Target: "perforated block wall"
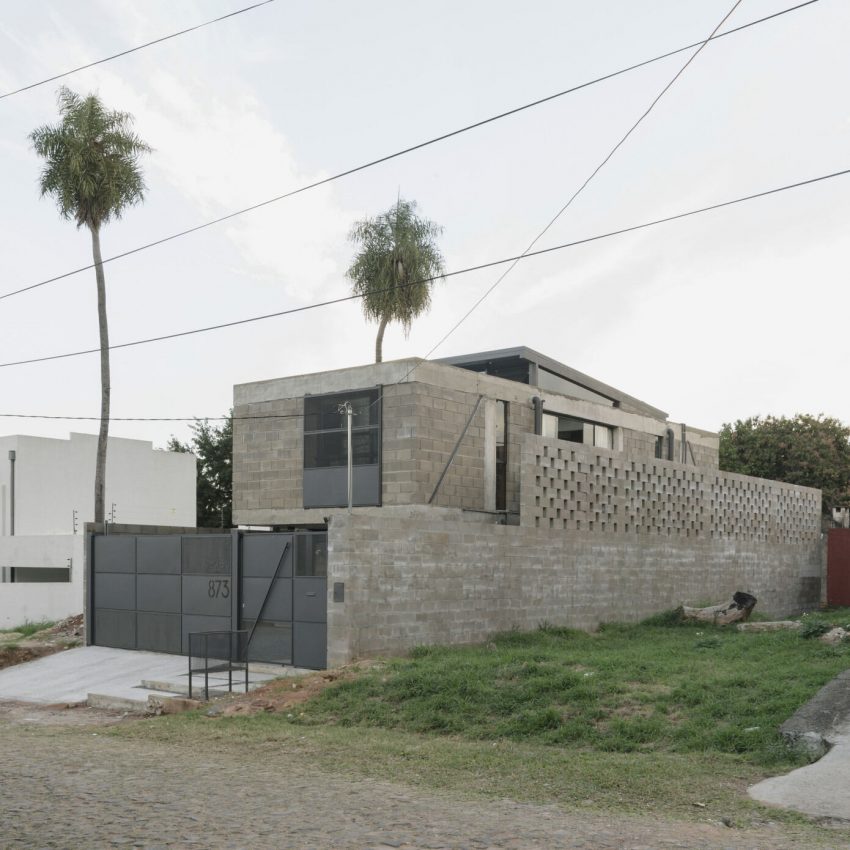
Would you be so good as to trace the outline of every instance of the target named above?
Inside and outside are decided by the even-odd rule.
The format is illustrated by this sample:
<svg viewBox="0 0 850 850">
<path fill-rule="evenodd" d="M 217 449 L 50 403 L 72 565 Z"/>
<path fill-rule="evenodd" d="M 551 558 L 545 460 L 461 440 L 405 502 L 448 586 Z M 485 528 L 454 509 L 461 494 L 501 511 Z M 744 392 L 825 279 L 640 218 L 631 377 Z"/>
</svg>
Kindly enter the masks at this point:
<svg viewBox="0 0 850 850">
<path fill-rule="evenodd" d="M 630 460 L 619 453 L 527 434 L 523 444 L 521 483 L 521 526 L 614 534 L 631 534 L 792 544 L 818 542 L 820 534 L 821 496 L 820 490 L 660 460 Z"/>
</svg>

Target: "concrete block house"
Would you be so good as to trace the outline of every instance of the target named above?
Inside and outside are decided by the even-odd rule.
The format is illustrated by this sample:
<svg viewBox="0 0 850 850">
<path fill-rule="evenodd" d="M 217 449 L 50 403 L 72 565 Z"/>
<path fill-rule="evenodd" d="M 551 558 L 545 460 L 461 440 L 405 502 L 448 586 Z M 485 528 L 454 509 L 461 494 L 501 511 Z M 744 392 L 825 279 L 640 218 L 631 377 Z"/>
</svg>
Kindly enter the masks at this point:
<svg viewBox="0 0 850 850">
<path fill-rule="evenodd" d="M 820 602 L 822 567 L 820 491 L 719 471 L 717 435 L 668 420 L 665 412 L 525 347 L 430 361 L 411 359 L 238 385 L 234 389 L 234 521 L 243 526 L 308 535 L 310 552 L 293 574 L 325 579 L 327 660 L 330 665 L 365 655 L 400 651 L 418 644 L 480 641 L 498 630 L 549 623 L 590 629 L 604 621 L 633 620 L 686 601 L 719 600 L 740 589 L 756 594 L 761 610 L 782 615 Z M 353 511 L 347 511 L 347 438 L 340 403 L 353 406 Z"/>
</svg>

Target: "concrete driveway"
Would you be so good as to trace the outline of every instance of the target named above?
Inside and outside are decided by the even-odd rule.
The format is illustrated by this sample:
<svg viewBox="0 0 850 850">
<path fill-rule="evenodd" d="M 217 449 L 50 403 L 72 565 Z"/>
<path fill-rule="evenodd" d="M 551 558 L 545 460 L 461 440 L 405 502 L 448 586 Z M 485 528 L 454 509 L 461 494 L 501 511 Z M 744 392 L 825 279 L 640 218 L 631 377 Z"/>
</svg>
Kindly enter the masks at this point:
<svg viewBox="0 0 850 850">
<path fill-rule="evenodd" d="M 91 694 L 106 697 L 97 704 L 107 706 L 110 698 L 116 708 L 140 708 L 150 694 L 162 695 L 163 689 L 154 690 L 140 686 L 143 681 L 176 685 L 179 692 L 188 689 L 188 659 L 184 656 L 138 651 L 132 651 L 95 646 L 70 649 L 32 661 L 0 670 L 0 700 L 24 701 L 49 704 L 85 702 Z M 275 677 L 271 674 L 251 671 L 250 681 L 254 685 Z"/>
</svg>

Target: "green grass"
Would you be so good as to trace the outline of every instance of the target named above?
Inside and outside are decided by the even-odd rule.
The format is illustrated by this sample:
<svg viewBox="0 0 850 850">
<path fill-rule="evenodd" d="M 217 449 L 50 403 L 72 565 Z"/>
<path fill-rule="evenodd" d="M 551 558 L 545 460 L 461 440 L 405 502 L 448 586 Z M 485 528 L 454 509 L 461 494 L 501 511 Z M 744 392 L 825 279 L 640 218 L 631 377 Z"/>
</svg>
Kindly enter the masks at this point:
<svg viewBox="0 0 850 850">
<path fill-rule="evenodd" d="M 423 647 L 359 673 L 356 679 L 335 683 L 317 697 L 283 714 L 207 718 L 203 711 L 114 727 L 105 734 L 163 741 L 176 751 L 210 746 L 241 759 L 268 758 L 279 752 L 329 772 L 388 780 L 440 790 L 458 798 L 493 797 L 686 820 L 729 820 L 733 825 L 757 829 L 767 822 L 779 823 L 795 846 L 830 847 L 849 836 L 819 827 L 801 815 L 760 806 L 746 796 L 746 786 L 802 763 L 782 743 L 776 727 L 850 662 L 850 646 L 829 647 L 794 632 L 740 633 L 731 629 L 683 623 L 668 613 L 636 626 L 610 625 L 594 635 L 547 627 L 531 633 L 509 632 L 475 647 Z M 818 614 L 833 624 L 850 621 L 850 610 Z"/>
<path fill-rule="evenodd" d="M 800 761 L 783 743 L 776 728 L 838 672 L 850 666 L 850 646 L 829 647 L 793 632 L 741 633 L 729 628 L 674 623 L 672 618 L 660 616 L 640 625 L 610 625 L 594 635 L 549 627 L 531 633 L 511 632 L 495 636 L 490 643 L 473 647 L 425 647 L 330 688 L 300 709 L 293 723 L 380 727 L 411 732 L 449 735 L 473 741 L 515 741 L 614 753 L 708 753 L 740 755 L 751 764 L 767 767 L 789 766 Z M 846 621 L 847 611 L 822 616 Z"/>
<path fill-rule="evenodd" d="M 26 621 L 21 625 L 13 628 L 5 629 L 0 629 L 0 634 L 7 633 L 14 633 L 19 634 L 23 637 L 30 637 L 38 632 L 56 625 L 54 621 L 40 621 L 34 622 Z"/>
<path fill-rule="evenodd" d="M 748 798 L 745 787 L 764 778 L 767 772 L 736 755 L 710 753 L 688 754 L 649 752 L 638 755 L 511 741 L 472 741 L 451 736 L 420 734 L 385 729 L 331 725 L 305 727 L 274 714 L 210 719 L 200 712 L 158 718 L 104 729 L 101 734 L 132 739 L 153 740 L 167 745 L 171 757 L 179 760 L 181 751 L 215 750 L 219 758 L 237 759 L 249 769 L 252 761 L 279 758 L 329 773 L 391 781 L 450 794 L 454 799 L 506 799 L 597 811 L 639 814 L 677 820 L 717 822 L 726 817 L 736 826 L 758 828 L 766 822 L 779 823 L 803 847 L 835 847 L 836 840 L 850 838 L 850 833 L 839 833 L 812 825 L 805 816 L 761 806 Z"/>
</svg>

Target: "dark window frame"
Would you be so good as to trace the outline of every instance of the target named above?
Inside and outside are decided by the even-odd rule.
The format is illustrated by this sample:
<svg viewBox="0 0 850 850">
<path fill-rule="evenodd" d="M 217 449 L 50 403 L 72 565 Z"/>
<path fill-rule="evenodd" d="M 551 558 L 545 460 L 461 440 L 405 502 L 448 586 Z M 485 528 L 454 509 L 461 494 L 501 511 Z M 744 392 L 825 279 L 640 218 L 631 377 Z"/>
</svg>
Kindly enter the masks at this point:
<svg viewBox="0 0 850 850">
<path fill-rule="evenodd" d="M 509 451 L 509 414 L 510 406 L 508 401 L 497 400 L 497 411 L 502 406 L 502 432 L 503 439 L 502 443 L 498 443 L 498 430 L 496 444 L 496 475 L 495 510 L 500 511 L 507 511 L 507 486 Z"/>
<path fill-rule="evenodd" d="M 370 415 L 370 423 L 366 425 L 356 425 L 356 415 L 352 424 L 352 436 L 368 432 L 376 435 L 375 459 L 364 463 L 353 462 L 353 466 L 369 466 L 376 465 L 382 469 L 382 395 L 379 387 L 332 393 L 304 396 L 304 421 L 302 455 L 302 463 L 303 469 L 339 468 L 347 465 L 347 461 L 340 464 L 308 464 L 308 437 L 319 437 L 327 435 L 346 435 L 347 429 L 344 419 L 344 415 L 340 413 L 340 428 L 308 428 L 308 417 L 312 415 L 321 418 L 322 414 L 309 414 L 307 409 L 310 402 L 326 402 L 333 399 L 335 403 L 341 404 L 359 396 L 368 396 L 370 412 L 374 407 L 374 415 Z"/>
</svg>

